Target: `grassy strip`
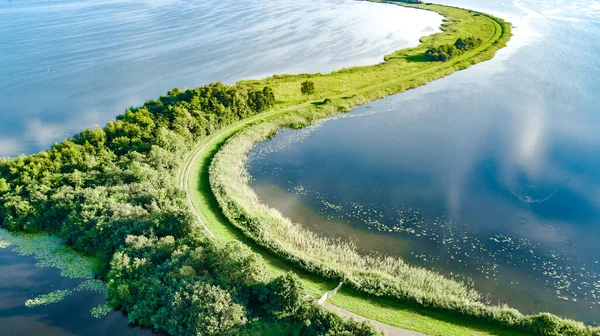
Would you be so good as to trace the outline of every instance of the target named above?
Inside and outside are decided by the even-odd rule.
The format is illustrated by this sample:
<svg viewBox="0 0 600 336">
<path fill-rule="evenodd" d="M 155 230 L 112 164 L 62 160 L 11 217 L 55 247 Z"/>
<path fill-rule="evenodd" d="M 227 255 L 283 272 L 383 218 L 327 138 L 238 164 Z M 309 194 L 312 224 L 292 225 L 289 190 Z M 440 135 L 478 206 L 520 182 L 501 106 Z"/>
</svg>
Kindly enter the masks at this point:
<svg viewBox="0 0 600 336">
<path fill-rule="evenodd" d="M 434 11 L 444 16 L 444 22 L 441 28 L 443 32 L 421 38 L 421 44 L 415 48 L 403 49 L 386 56 L 384 62 L 376 65 L 347 68 L 325 74 L 277 75 L 262 80 L 240 81 L 238 85 L 246 86 L 255 90 L 261 87 L 268 86 L 274 90 L 277 100 L 276 109 L 292 106 L 298 108 L 307 102 L 299 90 L 301 82 L 309 80 L 315 83 L 316 93 L 310 97 L 317 102 L 327 98 L 333 100 L 338 110 L 346 111 L 355 106 L 420 86 L 468 67 L 472 65 L 492 58 L 497 50 L 505 46 L 511 35 L 511 25 L 501 19 L 481 13 L 440 5 L 401 5 Z M 458 38 L 467 36 L 479 38 L 484 42 L 478 47 L 447 62 L 425 62 L 425 53 L 430 47 L 454 43 Z"/>
<path fill-rule="evenodd" d="M 474 318 L 480 322 L 542 335 L 592 335 L 598 332 L 573 321 L 560 319 L 550 314 L 527 316 L 505 306 L 488 306 L 481 303 L 479 295 L 464 284 L 449 280 L 427 270 L 408 266 L 400 260 L 376 255 L 361 256 L 352 245 L 330 241 L 294 225 L 275 210 L 262 205 L 248 184 L 248 176 L 244 167 L 245 155 L 254 144 L 270 136 L 281 127 L 301 127 L 317 119 L 393 93 L 404 91 L 492 57 L 496 50 L 505 44 L 510 35 L 510 26 L 502 20 L 484 14 L 438 5 L 419 6 L 445 15 L 444 32 L 423 39 L 419 47 L 397 52 L 386 57 L 386 62 L 374 66 L 345 69 L 325 75 L 274 76 L 265 80 L 240 82 L 241 85 L 273 87 L 279 100 L 278 107 L 293 106 L 303 100 L 297 89 L 302 81 L 310 79 L 321 89 L 319 98 L 329 98 L 334 105 L 309 109 L 249 128 L 230 140 L 216 155 L 210 171 L 211 187 L 227 219 L 258 244 L 275 255 L 302 269 L 329 279 L 344 280 L 363 295 L 367 294 L 396 299 L 393 303 L 402 302 L 459 317 Z M 461 36 L 472 36 L 485 41 L 479 48 L 461 55 L 448 62 L 432 65 L 423 61 L 423 52 L 428 47 L 451 42 Z M 375 308 L 361 313 L 372 314 L 378 320 L 386 319 L 382 311 Z M 442 334 L 448 331 L 422 330 Z M 206 176 L 200 176 L 201 183 L 206 183 Z M 203 167 L 211 161 L 207 155 Z M 218 222 L 224 223 L 225 218 L 218 218 Z M 224 140 L 214 142 L 216 147 Z M 214 199 L 208 201 L 214 206 Z"/>
<path fill-rule="evenodd" d="M 474 12 L 443 6 L 421 6 L 416 7 L 437 11 L 445 16 L 444 33 L 433 35 L 422 39 L 423 44 L 416 48 L 399 51 L 386 57 L 386 62 L 375 66 L 345 69 L 326 75 L 274 76 L 262 81 L 244 81 L 237 84 L 257 87 L 268 85 L 274 89 L 279 100 L 275 111 L 260 115 L 231 126 L 205 140 L 197 146 L 189 161 L 193 164 L 186 167 L 182 183 L 190 188 L 190 201 L 201 222 L 209 228 L 218 238 L 227 240 L 234 239 L 244 241 L 265 257 L 271 272 L 275 275 L 290 269 L 298 271 L 298 268 L 284 262 L 250 240 L 238 230 L 232 229 L 227 220 L 219 210 L 219 205 L 210 190 L 208 172 L 207 168 L 215 154 L 227 138 L 248 124 L 309 106 L 300 94 L 298 88 L 301 81 L 309 79 L 315 82 L 318 89 L 317 98 L 330 97 L 336 105 L 334 110 L 345 110 L 362 103 L 423 84 L 492 57 L 495 51 L 504 45 L 510 36 L 510 26 L 501 20 Z M 482 334 L 499 334 L 498 330 L 489 329 L 482 331 L 456 325 L 466 321 L 453 318 L 448 321 L 444 321 L 449 316 L 439 315 L 434 318 L 426 316 L 432 312 L 415 313 L 414 309 L 410 310 L 396 302 L 385 307 L 365 304 L 364 293 L 351 295 L 343 292 L 334 298 L 334 303 L 351 311 L 359 310 L 362 315 L 376 319 L 389 324 L 437 335 Z M 467 53 L 445 63 L 431 63 L 423 62 L 422 55 L 427 47 L 441 43 L 453 42 L 455 37 L 467 34 L 472 31 L 476 32 L 485 42 L 473 52 Z M 311 293 L 318 294 L 334 286 L 334 282 L 325 281 L 304 272 L 300 272 L 305 284 Z M 461 294 L 471 295 L 463 286 L 454 287 Z M 199 174 L 192 174 L 189 181 L 184 181 L 190 171 L 199 171 Z"/>
<path fill-rule="evenodd" d="M 328 301 L 339 307 L 358 314 L 393 326 L 435 335 L 525 335 L 518 332 L 478 323 L 465 319 L 420 309 L 393 301 L 367 295 L 350 289 L 346 287 L 342 287 L 341 291 Z M 193 163 L 191 171 L 198 172 L 190 176 L 188 187 L 195 208 L 201 215 L 201 219 L 208 229 L 214 233 L 218 239 L 226 241 L 233 240 L 238 240 L 251 247 L 253 251 L 261 255 L 267 266 L 270 274 L 274 277 L 289 271 L 295 271 L 300 277 L 309 294 L 316 297 L 336 286 L 338 282 L 316 276 L 277 256 L 257 244 L 238 229 L 229 224 L 228 220 L 223 217 L 218 204 L 208 184 L 208 164 L 223 145 L 223 141 L 215 141 L 210 143 L 203 154 Z"/>
</svg>

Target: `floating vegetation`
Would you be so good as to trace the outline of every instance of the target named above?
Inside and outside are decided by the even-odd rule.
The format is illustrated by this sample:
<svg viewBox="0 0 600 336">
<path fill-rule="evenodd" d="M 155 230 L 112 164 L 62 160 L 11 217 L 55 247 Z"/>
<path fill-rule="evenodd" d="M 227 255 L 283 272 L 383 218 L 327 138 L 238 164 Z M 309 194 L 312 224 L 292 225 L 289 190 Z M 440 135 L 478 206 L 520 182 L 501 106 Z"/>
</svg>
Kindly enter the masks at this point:
<svg viewBox="0 0 600 336">
<path fill-rule="evenodd" d="M 32 308 L 36 307 L 60 302 L 75 292 L 85 291 L 89 291 L 102 294 L 106 293 L 106 284 L 101 281 L 94 278 L 92 258 L 81 255 L 65 247 L 60 238 L 46 235 L 22 234 L 14 235 L 3 229 L 0 229 L 0 248 L 7 248 L 12 247 L 12 250 L 22 256 L 31 256 L 36 260 L 35 267 L 50 267 L 58 269 L 63 277 L 74 279 L 86 279 L 73 289 L 58 290 L 38 296 L 25 302 L 25 306 Z M 112 309 L 105 304 L 92 309 L 91 314 L 95 317 L 102 317 Z"/>
<path fill-rule="evenodd" d="M 411 236 L 413 241 L 426 248 L 411 252 L 411 256 L 415 262 L 438 268 L 448 265 L 466 275 L 474 276 L 477 272 L 488 281 L 498 282 L 509 268 L 515 268 L 526 271 L 530 278 L 542 288 L 553 294 L 557 299 L 574 302 L 584 301 L 590 304 L 590 309 L 600 306 L 600 266 L 597 260 L 588 261 L 570 256 L 567 250 L 549 249 L 524 238 L 514 237 L 500 233 L 482 234 L 466 223 L 441 216 L 428 218 L 417 208 L 402 206 L 397 208 L 375 203 L 365 204 L 354 201 L 338 201 L 334 195 L 326 195 L 304 184 L 295 184 L 290 181 L 285 181 L 288 185 L 287 191 L 301 198 L 327 220 L 342 221 L 374 231 L 392 235 Z M 515 287 L 523 285 L 513 279 L 504 279 L 504 283 L 509 283 Z"/>
<path fill-rule="evenodd" d="M 25 306 L 30 307 L 30 308 L 59 302 L 73 293 L 71 290 L 58 290 L 53 292 L 45 294 L 40 295 L 33 299 L 30 299 L 25 302 Z"/>
<path fill-rule="evenodd" d="M 107 303 L 103 303 L 96 306 L 90 310 L 91 315 L 95 318 L 101 318 L 105 316 L 112 311 L 113 308 L 108 305 Z"/>
<path fill-rule="evenodd" d="M 52 267 L 60 270 L 62 277 L 90 279 L 94 277 L 93 270 L 93 263 L 92 258 L 85 257 L 65 247 L 60 238 L 46 235 L 42 235 L 24 234 L 14 235 L 3 229 L 0 229 L 0 248 L 6 248 L 12 246 L 14 251 L 23 256 L 33 256 L 36 260 L 36 267 Z"/>
<path fill-rule="evenodd" d="M 106 284 L 100 280 L 94 279 L 90 279 L 92 280 L 87 280 L 83 282 L 75 288 L 75 291 L 90 291 L 98 293 L 105 293 L 106 291 Z"/>
</svg>

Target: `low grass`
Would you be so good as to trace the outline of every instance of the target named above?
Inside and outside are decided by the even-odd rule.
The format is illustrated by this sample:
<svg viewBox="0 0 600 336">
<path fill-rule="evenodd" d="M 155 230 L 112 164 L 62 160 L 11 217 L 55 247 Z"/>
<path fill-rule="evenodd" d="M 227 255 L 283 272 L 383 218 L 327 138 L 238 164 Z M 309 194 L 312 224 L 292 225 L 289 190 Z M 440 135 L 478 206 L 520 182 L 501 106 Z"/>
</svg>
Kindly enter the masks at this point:
<svg viewBox="0 0 600 336">
<path fill-rule="evenodd" d="M 313 246 L 314 236 L 305 237 L 301 244 L 312 252 L 297 256 L 286 254 L 287 258 L 276 252 L 278 244 L 299 247 L 298 242 L 290 242 L 288 229 L 294 230 L 294 226 L 268 228 L 280 231 L 275 240 L 259 239 L 260 234 L 254 235 L 243 229 L 245 224 L 232 222 L 232 216 L 226 217 L 221 208 L 232 210 L 247 205 L 260 206 L 258 200 L 245 190 L 242 198 L 234 201 L 226 193 L 218 192 L 220 203 L 215 196 L 214 189 L 222 187 L 247 188 L 247 179 L 242 168 L 247 150 L 257 141 L 262 139 L 282 125 L 302 126 L 314 119 L 327 116 L 337 111 L 346 111 L 358 105 L 396 93 L 411 89 L 493 57 L 496 51 L 505 45 L 510 37 L 510 25 L 502 20 L 485 14 L 442 5 L 400 5 L 434 11 L 444 16 L 443 32 L 422 38 L 419 46 L 398 51 L 386 56 L 384 62 L 376 65 L 343 69 L 326 74 L 280 75 L 261 80 L 242 81 L 237 84 L 255 89 L 269 86 L 273 89 L 278 100 L 273 111 L 252 117 L 230 126 L 204 139 L 197 145 L 189 156 L 181 176 L 181 183 L 188 193 L 188 199 L 201 224 L 219 240 L 238 240 L 246 244 L 263 257 L 271 274 L 275 276 L 291 270 L 298 273 L 310 294 L 318 296 L 336 286 L 340 273 L 329 276 L 319 276 L 307 271 L 315 262 L 328 264 L 335 260 L 351 260 L 343 254 L 349 251 L 327 242 Z M 433 335 L 522 335 L 514 331 L 504 331 L 481 322 L 406 305 L 397 301 L 374 296 L 345 287 L 330 301 L 341 308 L 384 323 Z M 264 127 L 264 121 L 286 115 L 273 129 L 258 137 L 251 138 L 245 147 L 222 161 L 222 165 L 210 171 L 209 167 L 222 148 L 233 135 L 252 124 Z M 423 55 L 428 48 L 442 44 L 452 44 L 458 37 L 472 37 L 483 39 L 484 43 L 479 47 L 447 62 L 424 62 Z M 476 300 L 479 296 L 463 285 L 422 269 L 417 282 L 430 284 L 431 289 L 438 291 L 437 295 Z M 308 103 L 299 91 L 300 83 L 306 80 L 314 81 L 317 92 L 310 97 L 314 100 Z M 215 188 L 214 179 L 227 164 L 233 164 L 237 170 L 229 171 L 239 175 L 232 179 L 226 178 Z M 404 268 L 404 264 L 393 262 L 388 265 L 379 265 L 379 271 L 386 273 L 385 266 Z M 267 212 L 243 212 L 251 216 L 268 213 L 267 209 L 261 209 Z M 296 230 L 295 238 L 302 238 L 305 232 Z M 333 102 L 325 106 L 320 102 L 327 98 Z M 297 125 L 293 119 L 303 114 L 307 119 L 297 119 Z M 268 218 L 260 217 L 257 222 L 268 222 Z M 434 289 L 436 281 L 444 284 Z M 243 134 L 233 138 L 243 139 Z M 405 269 L 402 274 L 411 275 Z M 360 262 L 353 267 L 361 267 Z"/>
<path fill-rule="evenodd" d="M 505 45 L 511 35 L 511 25 L 503 20 L 486 14 L 442 5 L 410 5 L 398 3 L 402 6 L 433 11 L 443 15 L 442 32 L 420 38 L 421 43 L 417 47 L 399 50 L 384 57 L 384 62 L 375 65 L 346 68 L 325 74 L 276 75 L 265 79 L 241 81 L 236 84 L 258 89 L 268 85 L 274 90 L 277 101 L 275 109 L 299 105 L 306 102 L 306 97 L 302 95 L 299 88 L 303 81 L 309 80 L 315 83 L 316 93 L 310 96 L 316 102 L 329 98 L 334 100 L 341 111 L 369 101 L 416 87 L 445 76 L 479 62 L 492 58 L 496 51 Z M 447 62 L 426 62 L 423 57 L 427 49 L 444 44 L 453 44 L 459 37 L 470 37 L 479 38 L 484 42 L 478 48 L 454 58 Z"/>
</svg>

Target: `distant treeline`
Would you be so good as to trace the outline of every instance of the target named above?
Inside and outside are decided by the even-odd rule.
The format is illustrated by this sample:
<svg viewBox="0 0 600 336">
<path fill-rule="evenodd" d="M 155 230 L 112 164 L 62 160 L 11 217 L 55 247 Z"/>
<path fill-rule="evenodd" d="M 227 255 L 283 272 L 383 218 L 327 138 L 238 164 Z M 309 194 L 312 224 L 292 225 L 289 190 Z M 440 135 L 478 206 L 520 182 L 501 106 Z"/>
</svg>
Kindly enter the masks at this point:
<svg viewBox="0 0 600 336">
<path fill-rule="evenodd" d="M 309 335 L 376 335 L 377 331 L 368 323 L 361 324 L 343 319 L 308 300 L 300 282 L 293 274 L 273 279 L 268 279 L 262 259 L 238 242 L 225 245 L 209 240 L 200 233 L 185 201 L 184 193 L 176 187 L 175 177 L 184 157 L 195 141 L 229 124 L 271 108 L 276 100 L 269 86 L 257 91 L 217 83 L 190 90 L 174 90 L 156 100 L 146 102 L 142 107 L 130 109 L 102 128 L 87 129 L 72 138 L 56 144 L 48 151 L 28 156 L 0 160 L 0 226 L 19 232 L 52 232 L 62 237 L 67 244 L 78 251 L 96 257 L 98 274 L 108 281 L 108 294 L 111 305 L 128 313 L 129 320 L 174 335 L 254 335 L 268 333 L 269 328 Z"/>
<path fill-rule="evenodd" d="M 398 2 L 412 4 L 423 4 L 424 2 L 420 0 L 392 0 L 392 2 Z"/>
<path fill-rule="evenodd" d="M 455 57 L 460 55 L 465 52 L 472 50 L 482 44 L 482 40 L 479 38 L 467 37 L 469 38 L 461 38 L 457 39 L 453 45 L 443 45 L 436 47 L 428 49 L 425 54 L 426 61 L 446 61 L 450 60 Z"/>
</svg>

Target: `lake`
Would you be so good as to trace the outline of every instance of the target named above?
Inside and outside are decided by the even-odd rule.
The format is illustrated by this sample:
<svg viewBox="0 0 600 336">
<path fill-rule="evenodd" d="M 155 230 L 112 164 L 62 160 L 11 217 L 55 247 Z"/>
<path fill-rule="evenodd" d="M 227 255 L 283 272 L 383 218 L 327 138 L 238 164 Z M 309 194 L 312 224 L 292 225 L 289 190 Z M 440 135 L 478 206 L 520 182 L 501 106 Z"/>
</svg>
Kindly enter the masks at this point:
<svg viewBox="0 0 600 336">
<path fill-rule="evenodd" d="M 36 268 L 34 257 L 22 256 L 9 249 L 0 249 L 0 325 L 2 325 L 1 335 L 50 335 L 54 336 L 79 335 L 99 335 L 131 336 L 152 335 L 151 331 L 128 326 L 127 317 L 119 312 L 113 311 L 101 318 L 94 318 L 89 311 L 96 306 L 105 302 L 105 295 L 89 291 L 75 292 L 58 303 L 34 307 L 26 307 L 24 303 L 29 299 L 58 290 L 67 290 L 77 287 L 83 280 L 62 277 L 59 271 L 50 267 Z"/>
<path fill-rule="evenodd" d="M 263 202 L 278 209 L 286 216 L 310 229 L 328 236 L 352 240 L 364 251 L 379 251 L 460 279 L 470 278 L 491 303 L 506 303 L 526 313 L 546 311 L 592 323 L 600 323 L 600 158 L 600 79 L 600 1 L 486 1 L 456 0 L 442 2 L 489 12 L 510 20 L 515 26 L 513 40 L 494 59 L 419 88 L 362 106 L 348 113 L 299 131 L 282 130 L 275 137 L 256 146 L 251 153 L 247 167 L 253 179 L 252 185 Z"/>
<path fill-rule="evenodd" d="M 102 126 L 129 107 L 142 105 L 145 100 L 153 99 L 175 87 L 194 87 L 217 81 L 232 83 L 240 79 L 265 77 L 272 74 L 314 72 L 328 72 L 346 66 L 372 64 L 382 61 L 384 55 L 398 49 L 418 44 L 419 37 L 439 31 L 441 17 L 435 13 L 351 0 L 268 1 L 264 0 L 234 1 L 97 0 L 57 1 L 0 1 L 0 101 L 0 156 L 13 156 L 37 152 L 88 127 Z"/>
<path fill-rule="evenodd" d="M 265 0 L 231 1 L 204 0 L 195 2 L 185 1 L 142 0 L 122 1 L 106 0 L 46 1 L 36 0 L 14 1 L 0 1 L 0 100 L 0 156 L 14 156 L 39 152 L 87 127 L 102 126 L 129 107 L 142 105 L 145 100 L 156 98 L 174 87 L 195 87 L 214 81 L 233 83 L 238 79 L 258 78 L 277 73 L 328 72 L 343 67 L 381 62 L 384 55 L 397 49 L 417 45 L 421 36 L 438 32 L 442 17 L 434 13 L 386 5 L 347 0 L 269 1 Z M 58 303 L 31 308 L 25 306 L 26 300 L 57 290 L 74 288 L 82 281 L 63 278 L 56 269 L 35 267 L 34 258 L 20 256 L 10 250 L 0 248 L 0 320 L 3 334 L 96 335 L 145 335 L 151 332 L 127 326 L 127 318 L 116 311 L 98 320 L 91 316 L 90 309 L 105 301 L 104 295 L 91 292 L 76 292 Z"/>
</svg>

